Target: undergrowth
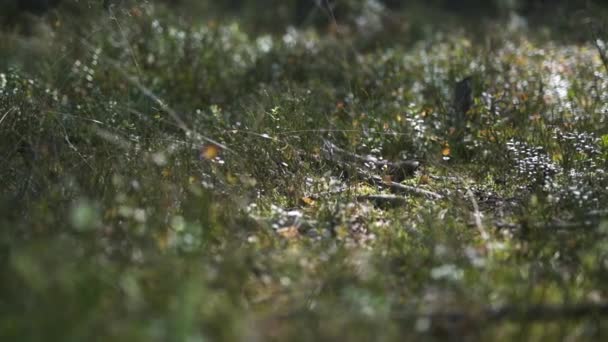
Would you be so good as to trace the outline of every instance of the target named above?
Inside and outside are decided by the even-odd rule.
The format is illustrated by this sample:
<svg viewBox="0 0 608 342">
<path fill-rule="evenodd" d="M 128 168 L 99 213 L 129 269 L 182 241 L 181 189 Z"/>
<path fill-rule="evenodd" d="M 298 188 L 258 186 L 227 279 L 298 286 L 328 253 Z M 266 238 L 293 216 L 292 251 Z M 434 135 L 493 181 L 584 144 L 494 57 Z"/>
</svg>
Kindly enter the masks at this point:
<svg viewBox="0 0 608 342">
<path fill-rule="evenodd" d="M 25 18 L 43 26 L 44 34 L 27 35 L 6 28 L 0 35 L 0 148 L 1 153 L 0 336 L 3 340 L 367 340 L 440 339 L 457 336 L 486 340 L 599 340 L 606 337 L 608 232 L 606 217 L 608 133 L 606 124 L 608 77 L 593 41 L 554 41 L 545 29 L 518 26 L 493 31 L 506 18 L 494 18 L 480 27 L 445 30 L 408 9 L 388 11 L 375 1 L 345 9 L 340 22 L 313 15 L 298 26 L 283 27 L 295 2 L 286 2 L 256 18 L 250 4 L 236 14 L 203 1 L 181 10 L 147 2 L 111 7 L 109 12 L 69 4 L 41 18 Z M 472 75 L 472 103 L 461 132 L 450 126 L 455 82 Z M 417 161 L 415 169 L 396 175 L 390 168 L 404 160 Z M 256 26 L 263 20 L 277 19 L 277 25 Z"/>
</svg>

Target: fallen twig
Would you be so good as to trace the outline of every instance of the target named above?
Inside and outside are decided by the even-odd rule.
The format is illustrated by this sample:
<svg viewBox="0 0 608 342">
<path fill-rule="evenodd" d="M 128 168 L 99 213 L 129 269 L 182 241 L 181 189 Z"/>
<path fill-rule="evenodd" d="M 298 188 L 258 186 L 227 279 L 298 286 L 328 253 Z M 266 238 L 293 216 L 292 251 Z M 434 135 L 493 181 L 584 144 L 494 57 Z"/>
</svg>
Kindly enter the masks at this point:
<svg viewBox="0 0 608 342">
<path fill-rule="evenodd" d="M 399 193 L 406 193 L 424 196 L 428 198 L 437 200 L 443 198 L 443 196 L 437 193 L 412 186 L 404 185 L 400 183 L 386 180 L 381 177 L 357 168 L 356 172 L 357 176 L 365 180 L 371 184 L 385 186 L 389 187 L 393 191 Z M 329 141 L 325 141 L 325 145 L 323 149 L 327 155 L 325 157 L 327 161 L 343 166 L 351 166 L 344 161 L 338 158 L 333 158 L 336 153 L 352 158 L 356 161 L 360 161 L 372 163 L 376 166 L 404 166 L 399 163 L 394 163 L 383 160 L 378 160 L 371 156 L 364 157 L 344 150 Z M 418 168 L 418 162 L 412 161 L 411 168 Z"/>
<path fill-rule="evenodd" d="M 431 191 L 412 186 L 404 185 L 400 183 L 389 181 L 384 181 L 381 177 L 377 176 L 372 176 L 368 178 L 369 182 L 376 185 L 384 185 L 389 187 L 393 191 L 399 193 L 406 193 L 424 196 L 431 199 L 438 200 L 443 199 L 443 195 Z"/>
</svg>

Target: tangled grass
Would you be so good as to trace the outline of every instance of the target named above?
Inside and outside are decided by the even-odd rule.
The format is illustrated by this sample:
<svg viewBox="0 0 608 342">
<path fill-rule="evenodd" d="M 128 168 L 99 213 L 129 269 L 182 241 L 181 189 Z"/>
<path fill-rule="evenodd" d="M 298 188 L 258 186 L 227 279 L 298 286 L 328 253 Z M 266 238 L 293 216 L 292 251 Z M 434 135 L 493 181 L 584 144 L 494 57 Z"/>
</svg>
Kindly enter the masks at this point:
<svg viewBox="0 0 608 342">
<path fill-rule="evenodd" d="M 0 108 L 1 189 L 0 242 L 1 284 L 0 337 L 7 340 L 240 340 L 363 340 L 442 339 L 455 336 L 482 340 L 552 339 L 600 340 L 606 336 L 608 246 L 606 212 L 608 137 L 606 122 L 608 77 L 594 41 L 572 42 L 554 40 L 540 29 L 520 27 L 494 31 L 501 19 L 485 24 L 483 37 L 468 28 L 449 31 L 431 22 L 423 23 L 411 11 L 353 10 L 352 20 L 314 28 L 304 26 L 275 30 L 252 29 L 253 12 L 202 19 L 153 3 L 136 3 L 103 15 L 86 12 L 81 19 L 70 18 L 71 7 L 50 14 L 47 36 L 25 36 L 7 31 L 1 33 Z M 472 74 L 474 103 L 467 113 L 463 131 L 455 134 L 449 117 L 454 82 Z M 389 168 L 404 160 L 417 160 L 416 170 L 398 179 Z M 215 8 L 203 1 L 191 11 Z"/>
</svg>

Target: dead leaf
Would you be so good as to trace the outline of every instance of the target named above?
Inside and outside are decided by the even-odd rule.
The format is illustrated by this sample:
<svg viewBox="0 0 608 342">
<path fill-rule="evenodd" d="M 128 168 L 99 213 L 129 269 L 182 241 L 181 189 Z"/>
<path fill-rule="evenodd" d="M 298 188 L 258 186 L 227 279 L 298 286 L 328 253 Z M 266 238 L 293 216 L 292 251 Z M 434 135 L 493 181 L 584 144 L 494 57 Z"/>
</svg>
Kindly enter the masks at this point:
<svg viewBox="0 0 608 342">
<path fill-rule="evenodd" d="M 442 150 L 442 156 L 447 157 L 451 155 L 451 151 L 450 147 L 446 145 Z"/>
<path fill-rule="evenodd" d="M 315 204 L 315 200 L 310 197 L 306 196 L 301 198 L 301 202 L 305 204 L 306 205 L 311 206 Z"/>
<path fill-rule="evenodd" d="M 220 147 L 214 144 L 204 144 L 200 149 L 200 157 L 201 159 L 210 160 L 214 159 L 219 156 L 219 155 L 221 151 Z"/>
</svg>

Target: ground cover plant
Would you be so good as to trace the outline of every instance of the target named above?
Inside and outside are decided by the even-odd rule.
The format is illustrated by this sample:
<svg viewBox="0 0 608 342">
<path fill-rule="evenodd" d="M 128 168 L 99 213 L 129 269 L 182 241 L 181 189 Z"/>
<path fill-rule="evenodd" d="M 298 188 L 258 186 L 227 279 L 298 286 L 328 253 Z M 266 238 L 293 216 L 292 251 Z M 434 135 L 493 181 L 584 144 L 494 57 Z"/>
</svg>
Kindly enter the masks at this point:
<svg viewBox="0 0 608 342">
<path fill-rule="evenodd" d="M 236 1 L 228 3 L 177 1 L 55 2 L 42 17 L 19 12 L 4 20 L 0 40 L 0 340 L 57 340 L 194 341 L 217 340 L 442 340 L 449 338 L 480 340 L 602 340 L 608 336 L 608 173 L 608 66 L 604 9 L 590 3 L 584 9 L 557 5 L 547 21 L 502 5 L 457 11 L 438 2 L 431 7 L 387 1 L 340 1 L 336 7 L 303 7 L 300 1 Z"/>
</svg>

